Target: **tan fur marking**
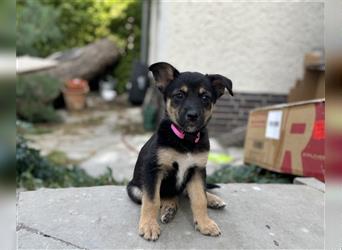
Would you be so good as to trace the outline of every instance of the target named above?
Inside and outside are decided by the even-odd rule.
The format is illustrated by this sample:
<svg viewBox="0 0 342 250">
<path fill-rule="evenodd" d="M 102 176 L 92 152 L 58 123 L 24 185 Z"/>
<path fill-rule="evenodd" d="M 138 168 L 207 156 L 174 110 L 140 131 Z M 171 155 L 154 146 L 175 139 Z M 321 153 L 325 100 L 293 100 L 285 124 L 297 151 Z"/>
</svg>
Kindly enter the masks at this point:
<svg viewBox="0 0 342 250">
<path fill-rule="evenodd" d="M 211 103 L 210 106 L 211 104 L 210 109 L 206 110 L 205 110 L 204 114 L 205 122 L 206 124 L 212 115 L 213 110 L 213 106 Z"/>
<path fill-rule="evenodd" d="M 206 167 L 208 156 L 208 152 L 196 153 L 195 154 L 191 153 L 180 153 L 176 151 L 173 149 L 167 148 L 163 148 L 165 149 L 159 149 L 157 154 L 158 156 L 158 164 L 165 166 L 165 169 L 172 169 L 174 164 L 172 163 L 177 162 L 178 166 L 177 177 L 176 175 L 177 182 L 177 186 L 180 186 L 184 179 L 186 171 L 191 167 L 196 166 L 202 168 Z"/>
<path fill-rule="evenodd" d="M 159 149 L 157 153 L 158 157 L 158 164 L 167 166 L 172 167 L 173 162 L 177 162 L 179 166 L 179 167 L 183 166 L 187 168 L 191 166 L 195 165 L 199 167 L 205 167 L 207 163 L 208 157 L 208 151 L 199 153 L 181 153 L 176 151 L 176 150 L 169 148 L 161 148 L 163 149 Z"/>
<path fill-rule="evenodd" d="M 177 123 L 178 118 L 178 114 L 177 109 L 173 108 L 171 104 L 171 100 L 169 99 L 167 99 L 166 104 L 166 110 L 169 116 L 172 121 L 173 122 L 177 125 L 179 126 L 178 121 Z"/>
<path fill-rule="evenodd" d="M 142 200 L 141 212 L 139 224 L 139 235 L 143 236 L 146 240 L 157 240 L 160 234 L 160 228 L 157 219 L 160 207 L 160 188 L 162 177 L 161 175 L 158 175 L 156 184 L 154 197 L 152 201 L 144 190 Z"/>
<path fill-rule="evenodd" d="M 196 229 L 200 231 L 204 235 L 216 236 L 220 235 L 220 229 L 214 221 L 209 218 L 207 210 L 207 201 L 206 194 L 204 190 L 204 184 L 200 175 L 197 171 L 190 181 L 187 186 L 187 192 L 189 196 L 192 210 Z"/>
<path fill-rule="evenodd" d="M 221 198 L 211 193 L 207 192 L 206 191 L 207 201 L 207 205 L 210 209 L 211 208 L 217 209 L 225 207 L 226 204 L 225 203 Z"/>
<path fill-rule="evenodd" d="M 170 207 L 177 208 L 178 206 L 178 198 L 176 197 L 172 197 L 174 198 L 165 198 L 161 199 L 161 209 L 165 208 L 166 207 Z"/>
<path fill-rule="evenodd" d="M 202 94 L 206 92 L 206 89 L 202 87 L 200 87 L 199 90 L 199 94 Z"/>
<path fill-rule="evenodd" d="M 185 85 L 184 85 L 180 88 L 183 92 L 187 93 L 188 91 L 188 87 Z"/>
</svg>

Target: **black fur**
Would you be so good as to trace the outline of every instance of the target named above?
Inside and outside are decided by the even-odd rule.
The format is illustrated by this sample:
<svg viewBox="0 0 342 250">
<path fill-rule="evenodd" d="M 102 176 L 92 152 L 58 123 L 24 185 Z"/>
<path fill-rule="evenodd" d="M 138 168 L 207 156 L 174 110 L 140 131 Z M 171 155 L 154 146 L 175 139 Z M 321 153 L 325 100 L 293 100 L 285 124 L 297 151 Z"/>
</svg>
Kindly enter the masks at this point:
<svg viewBox="0 0 342 250">
<path fill-rule="evenodd" d="M 208 183 L 206 183 L 206 189 L 211 189 L 220 188 L 220 186 L 216 184 Z"/>
<path fill-rule="evenodd" d="M 209 150 L 209 142 L 207 130 L 205 127 L 200 132 L 200 139 L 198 143 L 193 143 L 193 139 L 189 140 L 185 139 L 180 142 L 180 140 L 170 129 L 171 121 L 167 119 L 162 120 L 158 130 L 143 147 L 140 152 L 138 158 L 134 171 L 133 178 L 128 184 L 127 189 L 129 197 L 135 202 L 140 204 L 141 202 L 140 198 L 135 197 L 131 189 L 133 186 L 138 187 L 141 191 L 143 187 L 152 199 L 155 191 L 156 178 L 157 174 L 160 170 L 157 164 L 157 157 L 156 155 L 157 147 L 170 147 L 181 153 L 192 152 L 203 152 Z M 184 189 L 187 183 L 191 178 L 193 174 L 197 169 L 195 166 L 190 168 L 185 179 L 180 188 L 176 188 L 176 176 L 178 168 L 175 158 L 175 162 L 173 165 L 173 170 L 167 173 L 161 184 L 160 193 L 160 197 L 172 197 L 180 194 Z"/>
<path fill-rule="evenodd" d="M 133 178 L 129 183 L 127 187 L 127 191 L 130 198 L 137 203 L 141 203 L 141 197 L 137 197 L 132 188 L 138 188 L 145 191 L 152 200 L 153 198 L 158 174 L 162 171 L 162 166 L 158 166 L 157 159 L 158 159 L 157 152 L 159 148 L 171 148 L 180 153 L 193 153 L 208 152 L 210 148 L 208 134 L 206 127 L 207 123 L 210 119 L 205 114 L 223 93 L 225 88 L 233 95 L 231 80 L 219 75 L 205 75 L 195 72 L 187 72 L 181 73 L 168 63 L 157 63 L 150 66 L 158 87 L 164 96 L 165 101 L 169 100 L 173 109 L 177 111 L 178 116 L 177 121 L 166 112 L 165 117 L 161 122 L 158 129 L 142 148 L 139 154 L 134 171 Z M 200 173 L 205 184 L 206 174 L 205 168 L 199 168 L 196 166 L 192 166 L 186 171 L 183 181 L 178 188 L 176 184 L 176 177 L 178 169 L 177 159 L 174 159 L 173 168 L 166 173 L 163 172 L 163 178 L 161 183 L 160 194 L 161 197 L 173 197 L 183 192 L 186 186 L 196 171 Z M 177 125 L 181 130 L 185 132 L 185 139 L 178 138 L 171 129 L 172 123 Z M 214 184 L 206 184 L 205 187 L 210 189 L 220 187 Z M 194 143 L 198 133 L 200 133 L 200 138 L 198 143 Z M 185 85 L 187 89 L 186 93 L 182 92 L 181 87 Z M 199 93 L 199 88 L 205 89 L 205 93 Z"/>
<path fill-rule="evenodd" d="M 133 188 L 134 188 L 138 187 L 133 184 L 135 183 L 129 182 L 126 189 L 127 189 L 127 191 L 129 198 L 133 201 L 138 204 L 141 204 L 141 197 L 137 197 L 133 192 Z"/>
</svg>

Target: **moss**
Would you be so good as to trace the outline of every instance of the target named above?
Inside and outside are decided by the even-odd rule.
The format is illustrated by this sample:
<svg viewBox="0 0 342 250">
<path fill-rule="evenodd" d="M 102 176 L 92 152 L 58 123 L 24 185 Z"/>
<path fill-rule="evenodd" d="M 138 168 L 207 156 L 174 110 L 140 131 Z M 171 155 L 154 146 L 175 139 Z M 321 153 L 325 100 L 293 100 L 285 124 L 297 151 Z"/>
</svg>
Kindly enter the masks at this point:
<svg viewBox="0 0 342 250">
<path fill-rule="evenodd" d="M 43 125 L 33 125 L 31 126 L 26 128 L 17 126 L 17 132 L 19 132 L 21 134 L 26 134 L 39 135 L 51 133 L 53 132 L 53 128 L 52 127 L 48 127 Z"/>
<path fill-rule="evenodd" d="M 46 156 L 48 160 L 57 165 L 62 165 L 64 166 L 72 164 L 76 164 L 79 162 L 74 160 L 69 159 L 66 153 L 62 151 L 57 150 L 53 150 L 55 151 L 52 151 Z"/>
<path fill-rule="evenodd" d="M 91 117 L 81 122 L 77 123 L 76 124 L 76 125 L 89 126 L 97 126 L 102 124 L 105 118 L 105 116 L 99 116 L 97 117 Z"/>
</svg>

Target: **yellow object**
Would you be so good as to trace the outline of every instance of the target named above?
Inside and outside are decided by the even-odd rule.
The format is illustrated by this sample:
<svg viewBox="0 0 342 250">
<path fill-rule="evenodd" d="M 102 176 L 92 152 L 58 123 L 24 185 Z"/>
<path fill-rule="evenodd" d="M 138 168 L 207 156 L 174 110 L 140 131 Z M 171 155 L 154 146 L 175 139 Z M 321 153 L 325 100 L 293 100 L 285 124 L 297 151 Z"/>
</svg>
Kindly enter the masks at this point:
<svg viewBox="0 0 342 250">
<path fill-rule="evenodd" d="M 226 164 L 230 163 L 233 159 L 233 157 L 229 155 L 222 153 L 209 153 L 209 155 L 208 160 L 216 164 Z"/>
</svg>

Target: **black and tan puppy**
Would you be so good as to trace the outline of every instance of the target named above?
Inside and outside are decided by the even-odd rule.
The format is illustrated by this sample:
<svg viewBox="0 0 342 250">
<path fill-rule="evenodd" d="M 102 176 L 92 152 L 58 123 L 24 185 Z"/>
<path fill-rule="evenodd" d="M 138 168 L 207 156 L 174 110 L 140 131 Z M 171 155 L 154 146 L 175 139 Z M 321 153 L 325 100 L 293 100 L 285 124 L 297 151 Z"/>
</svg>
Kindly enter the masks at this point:
<svg viewBox="0 0 342 250">
<path fill-rule="evenodd" d="M 166 105 L 166 112 L 165 117 L 161 122 L 157 131 L 142 148 L 139 154 L 132 179 L 127 186 L 128 195 L 134 201 L 142 204 L 139 226 L 139 234 L 148 240 L 155 240 L 159 237 L 160 229 L 157 221 L 160 209 L 160 218 L 163 223 L 169 222 L 174 216 L 178 207 L 177 196 L 185 191 L 190 199 L 195 226 L 202 234 L 214 236 L 220 235 L 220 230 L 216 223 L 208 217 L 207 207 L 216 208 L 224 207 L 225 203 L 218 197 L 206 191 L 207 187 L 206 180 L 206 167 L 210 145 L 206 126 L 210 119 L 214 105 L 219 97 L 224 94 L 226 88 L 232 96 L 232 81 L 220 75 L 205 75 L 194 72 L 178 72 L 171 64 L 161 62 L 151 65 L 149 68 L 152 72 L 157 85 L 164 97 Z"/>
</svg>

